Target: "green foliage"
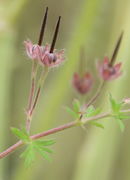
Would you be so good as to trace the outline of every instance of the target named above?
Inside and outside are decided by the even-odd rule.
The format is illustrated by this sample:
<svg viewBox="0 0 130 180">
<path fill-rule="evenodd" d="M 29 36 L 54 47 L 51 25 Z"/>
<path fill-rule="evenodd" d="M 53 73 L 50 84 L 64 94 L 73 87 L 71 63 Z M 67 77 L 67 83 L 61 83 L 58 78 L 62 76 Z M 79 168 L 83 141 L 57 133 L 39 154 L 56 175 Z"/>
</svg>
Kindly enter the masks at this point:
<svg viewBox="0 0 130 180">
<path fill-rule="evenodd" d="M 55 144 L 55 141 L 53 140 L 37 140 L 34 142 L 40 146 L 49 146 Z"/>
<path fill-rule="evenodd" d="M 24 161 L 25 164 L 25 167 L 29 167 L 35 159 L 35 153 L 33 143 L 29 143 L 31 144 L 28 144 L 27 148 L 25 150 L 20 156 L 20 157 L 25 159 L 25 163 Z"/>
<path fill-rule="evenodd" d="M 119 102 L 116 102 L 111 95 L 111 93 L 109 97 L 109 98 L 111 106 L 112 112 L 112 117 L 114 117 L 122 132 L 123 131 L 124 131 L 125 126 L 123 122 L 123 120 L 127 119 L 130 117 L 126 115 L 125 116 L 124 112 L 121 111 L 122 107 L 123 107 L 123 103 Z"/>
<path fill-rule="evenodd" d="M 116 120 L 119 126 L 121 131 L 123 132 L 125 128 L 125 126 L 122 120 L 118 118 Z"/>
<path fill-rule="evenodd" d="M 75 118 L 77 119 L 79 116 L 79 114 L 74 111 L 70 108 L 69 107 L 65 107 L 66 111 Z"/>
<path fill-rule="evenodd" d="M 90 122 L 90 124 L 100 128 L 104 129 L 104 126 L 102 124 L 95 121 L 91 121 L 93 122 Z"/>
<path fill-rule="evenodd" d="M 33 141 L 30 141 L 30 143 L 28 143 L 27 147 L 24 152 L 20 155 L 20 157 L 25 159 L 25 167 L 29 167 L 35 159 L 35 156 L 36 152 L 40 153 L 41 156 L 45 159 L 49 161 L 51 160 L 51 159 L 47 153 L 52 153 L 53 151 L 46 146 L 54 145 L 52 144 L 56 143 L 52 140 L 37 140 Z"/>
<path fill-rule="evenodd" d="M 112 110 L 114 114 L 118 114 L 120 111 L 122 107 L 123 103 L 119 103 L 114 100 L 111 94 L 110 93 L 109 98 Z"/>
<path fill-rule="evenodd" d="M 74 99 L 73 104 L 73 108 L 75 112 L 79 112 L 80 110 L 81 105 L 79 101 L 80 100 Z"/>
<path fill-rule="evenodd" d="M 11 130 L 14 135 L 21 140 L 26 143 L 29 142 L 30 142 L 30 138 L 29 135 L 25 129 L 19 130 L 21 129 L 15 128 L 12 127 Z"/>
<path fill-rule="evenodd" d="M 74 118 L 79 119 L 82 113 L 83 117 L 84 118 L 88 118 L 98 115 L 101 111 L 101 109 L 99 108 L 95 109 L 93 105 L 92 107 L 92 105 L 88 107 L 85 111 L 84 113 L 84 111 L 82 112 L 81 106 L 80 102 L 76 99 L 73 101 L 73 109 L 71 109 L 68 107 L 66 107 L 66 111 L 74 117 Z M 95 126 L 98 127 L 102 128 L 103 130 L 104 126 L 103 125 L 95 121 L 91 121 L 93 122 L 90 122 L 90 124 Z"/>
<path fill-rule="evenodd" d="M 94 106 L 90 105 L 92 106 L 89 106 L 86 110 L 85 115 L 84 113 L 84 117 L 88 118 L 91 117 L 98 115 L 101 111 L 101 109 L 99 108 L 95 109 Z M 100 128 L 104 129 L 104 127 L 101 123 L 94 121 L 92 121 L 88 123 L 91 123 L 89 124 L 96 126 L 96 127 L 100 127 Z"/>
<path fill-rule="evenodd" d="M 101 109 L 99 108 L 95 109 L 94 106 L 92 106 L 92 105 L 88 107 L 84 115 L 84 117 L 88 117 L 87 118 L 98 115 L 101 111 Z"/>
<path fill-rule="evenodd" d="M 70 107 L 65 107 L 66 111 L 70 114 L 75 118 L 78 119 L 79 118 L 81 114 L 80 113 L 80 108 L 81 106 L 79 100 L 75 99 L 72 104 L 73 104 L 73 109 L 69 108 Z"/>
</svg>

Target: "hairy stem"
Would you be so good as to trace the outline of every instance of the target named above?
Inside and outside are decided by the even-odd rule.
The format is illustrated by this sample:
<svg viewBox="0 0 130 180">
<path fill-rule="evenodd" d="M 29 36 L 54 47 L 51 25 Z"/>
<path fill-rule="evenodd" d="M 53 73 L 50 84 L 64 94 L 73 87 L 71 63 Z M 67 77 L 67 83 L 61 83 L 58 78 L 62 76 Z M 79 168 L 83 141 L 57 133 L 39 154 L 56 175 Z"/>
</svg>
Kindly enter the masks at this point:
<svg viewBox="0 0 130 180">
<path fill-rule="evenodd" d="M 111 112 L 106 112 L 108 113 L 105 113 L 95 116 L 83 119 L 82 121 L 80 120 L 79 122 L 78 120 L 74 121 L 71 122 L 63 125 L 57 126 L 59 127 L 53 128 L 51 129 L 37 134 L 30 136 L 31 141 L 32 140 L 35 140 L 49 135 L 54 134 L 56 133 L 64 130 L 67 129 L 74 127 L 81 126 L 86 124 L 91 121 L 96 120 L 97 120 L 110 117 L 111 115 L 112 117 Z M 11 146 L 7 149 L 4 151 L 0 153 L 0 159 L 1 159 L 7 156 L 11 153 L 15 151 L 18 148 L 23 145 L 25 144 L 20 140 L 21 141 L 19 141 L 15 144 Z M 126 112 L 130 112 L 130 109 L 125 109 L 127 110 L 123 110 L 120 112 L 128 113 Z"/>
<path fill-rule="evenodd" d="M 64 130 L 70 128 L 79 126 L 83 124 L 85 124 L 90 121 L 95 120 L 96 120 L 108 117 L 112 114 L 109 113 L 105 113 L 103 114 L 89 118 L 85 118 L 82 122 L 80 121 L 73 121 L 69 123 L 59 126 L 55 128 L 53 128 L 49 130 L 43 132 L 30 136 L 30 139 L 34 140 L 37 139 L 53 134 Z M 22 145 L 24 145 L 24 144 L 21 140 L 19 141 L 15 144 L 11 146 L 7 149 L 4 151 L 0 153 L 0 159 L 4 158 L 5 157 L 16 150 L 16 149 Z"/>
<path fill-rule="evenodd" d="M 30 112 L 33 100 L 34 93 L 35 89 L 35 81 L 37 69 L 37 64 L 34 60 L 33 62 L 32 67 L 31 79 L 31 83 L 29 96 L 27 110 L 26 114 L 27 112 L 26 126 L 27 131 L 29 131 L 30 121 L 31 121 L 30 118 L 29 114 Z"/>
<path fill-rule="evenodd" d="M 32 107 L 31 108 L 30 115 L 31 117 L 35 109 L 36 105 L 38 101 L 38 99 L 40 95 L 41 90 L 47 76 L 49 71 L 49 68 L 47 67 L 45 67 L 43 72 L 41 74 L 39 81 L 37 90 L 36 94 Z"/>
<path fill-rule="evenodd" d="M 38 83 L 38 87 L 37 90 L 36 95 L 33 102 L 31 102 L 31 106 L 29 110 L 29 113 L 26 115 L 28 115 L 26 127 L 28 132 L 30 131 L 31 122 L 33 113 L 36 107 L 40 94 L 43 84 L 46 78 L 49 71 L 48 67 L 45 67 L 44 71 L 42 72 Z"/>
</svg>

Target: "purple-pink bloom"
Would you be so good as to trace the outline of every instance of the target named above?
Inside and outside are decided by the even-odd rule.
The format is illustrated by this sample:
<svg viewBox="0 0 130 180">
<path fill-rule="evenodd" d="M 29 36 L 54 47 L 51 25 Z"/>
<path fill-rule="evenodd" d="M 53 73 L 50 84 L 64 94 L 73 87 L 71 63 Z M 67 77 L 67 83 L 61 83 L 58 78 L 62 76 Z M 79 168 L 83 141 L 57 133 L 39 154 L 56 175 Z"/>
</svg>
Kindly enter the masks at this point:
<svg viewBox="0 0 130 180">
<path fill-rule="evenodd" d="M 97 67 L 101 77 L 105 80 L 112 80 L 118 78 L 122 73 L 120 70 L 122 63 L 118 63 L 118 64 L 112 66 L 111 64 L 110 66 L 110 61 L 108 57 L 105 57 L 103 61 L 104 62 L 99 62 L 97 65 Z"/>
<path fill-rule="evenodd" d="M 51 67 L 55 67 L 59 65 L 65 60 L 64 55 L 64 50 L 57 51 L 56 48 L 51 54 L 50 51 L 50 47 L 51 46 L 47 45 L 42 49 L 42 55 L 39 61 L 40 64 L 44 66 Z"/>
<path fill-rule="evenodd" d="M 28 40 L 24 42 L 26 50 L 26 52 L 29 58 L 33 60 L 35 59 L 38 60 L 39 64 L 43 66 L 52 67 L 58 66 L 59 65 L 63 62 L 65 58 L 64 57 L 64 50 L 57 51 L 56 48 L 51 54 L 50 51 L 50 45 L 40 46 L 36 44 L 31 44 L 33 43 L 29 40 Z"/>
<path fill-rule="evenodd" d="M 72 82 L 75 89 L 81 94 L 85 94 L 90 91 L 91 87 L 92 87 L 93 81 L 92 77 L 90 73 L 85 73 L 81 78 L 80 75 L 78 73 L 74 73 L 73 80 Z"/>
<path fill-rule="evenodd" d="M 26 52 L 29 58 L 33 60 L 36 59 L 36 60 L 40 60 L 40 59 L 42 56 L 42 47 L 36 44 L 34 44 L 29 40 L 25 41 L 24 40 L 25 49 L 26 47 Z"/>
</svg>

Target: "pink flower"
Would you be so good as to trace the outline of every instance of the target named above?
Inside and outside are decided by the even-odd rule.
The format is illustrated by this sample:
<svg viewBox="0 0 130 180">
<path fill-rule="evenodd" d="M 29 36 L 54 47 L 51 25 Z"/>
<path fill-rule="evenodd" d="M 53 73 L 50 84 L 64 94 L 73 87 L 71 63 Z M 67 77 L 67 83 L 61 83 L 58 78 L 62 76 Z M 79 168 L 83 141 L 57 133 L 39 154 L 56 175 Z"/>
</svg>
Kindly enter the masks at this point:
<svg viewBox="0 0 130 180">
<path fill-rule="evenodd" d="M 108 57 L 105 57 L 102 63 L 98 63 L 97 67 L 99 71 L 101 77 L 105 80 L 112 80 L 118 78 L 122 73 L 120 70 L 122 63 L 118 63 L 118 64 L 112 66 L 110 65 L 110 61 Z"/>
<path fill-rule="evenodd" d="M 92 85 L 93 82 L 92 77 L 90 73 L 85 73 L 81 78 L 78 73 L 75 73 L 73 77 L 73 82 L 72 82 L 75 89 L 81 94 L 85 94 L 91 89 Z"/>
<path fill-rule="evenodd" d="M 42 55 L 39 61 L 40 64 L 44 66 L 51 67 L 55 67 L 59 65 L 63 62 L 65 58 L 64 57 L 64 50 L 59 51 L 55 50 L 51 53 L 50 52 L 50 46 L 48 45 L 46 45 L 45 48 L 42 49 Z"/>
<path fill-rule="evenodd" d="M 29 40 L 25 41 L 24 40 L 25 49 L 26 47 L 26 52 L 29 58 L 33 60 L 36 59 L 36 60 L 40 60 L 42 57 L 42 47 L 36 44 L 31 44 L 33 43 Z"/>
<path fill-rule="evenodd" d="M 43 46 L 41 45 L 43 40 L 43 37 L 45 29 L 47 17 L 48 12 L 48 8 L 47 6 L 43 21 L 42 27 L 40 33 L 38 44 L 31 44 L 33 43 L 29 40 L 28 40 L 24 42 L 27 54 L 30 59 L 34 60 L 34 59 L 38 60 L 39 64 L 43 66 L 52 67 L 54 67 L 60 65 L 64 60 L 64 50 L 58 51 L 55 49 L 54 49 L 56 42 L 60 24 L 61 16 L 59 16 L 56 26 L 51 45 L 47 45 Z"/>
</svg>

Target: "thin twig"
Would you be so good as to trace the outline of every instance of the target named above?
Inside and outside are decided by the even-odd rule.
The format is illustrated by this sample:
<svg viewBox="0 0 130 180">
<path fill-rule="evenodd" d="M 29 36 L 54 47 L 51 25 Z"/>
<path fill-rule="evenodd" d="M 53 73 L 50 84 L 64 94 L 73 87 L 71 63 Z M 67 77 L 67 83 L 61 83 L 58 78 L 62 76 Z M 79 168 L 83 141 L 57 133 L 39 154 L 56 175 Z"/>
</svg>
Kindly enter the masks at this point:
<svg viewBox="0 0 130 180">
<path fill-rule="evenodd" d="M 30 115 L 31 117 L 33 113 L 38 101 L 38 99 L 40 95 L 41 90 L 47 76 L 49 71 L 48 67 L 45 67 L 42 73 L 41 74 L 39 81 L 37 90 L 36 94 L 32 107 L 31 108 Z"/>
<path fill-rule="evenodd" d="M 31 84 L 30 89 L 29 98 L 28 102 L 27 111 L 31 108 L 32 101 L 35 88 L 35 70 L 36 72 L 35 66 L 36 66 L 35 62 L 33 62 L 32 67 L 32 71 L 31 75 L 32 73 L 31 78 Z"/>
<path fill-rule="evenodd" d="M 85 105 L 85 109 L 86 108 L 95 102 L 100 95 L 103 89 L 105 82 L 104 80 L 99 87 L 99 88 L 96 92 L 94 96 L 93 96 L 91 100 L 90 98 L 90 101 Z"/>
<path fill-rule="evenodd" d="M 26 128 L 29 133 L 30 130 L 31 123 L 32 115 L 36 107 L 38 100 L 38 99 L 40 95 L 41 89 L 46 78 L 48 73 L 49 72 L 48 67 L 45 67 L 41 74 L 38 84 L 38 86 L 37 90 L 36 95 L 34 98 L 34 102 L 31 103 L 31 107 L 30 108 L 27 115 Z"/>
<path fill-rule="evenodd" d="M 27 112 L 26 126 L 27 131 L 29 128 L 28 129 L 31 120 L 30 119 L 29 114 L 32 104 L 34 94 L 35 88 L 35 81 L 37 69 L 37 65 L 35 61 L 34 61 L 32 65 L 31 79 L 31 83 L 29 97 L 27 109 L 27 110 L 26 114 Z"/>
</svg>

